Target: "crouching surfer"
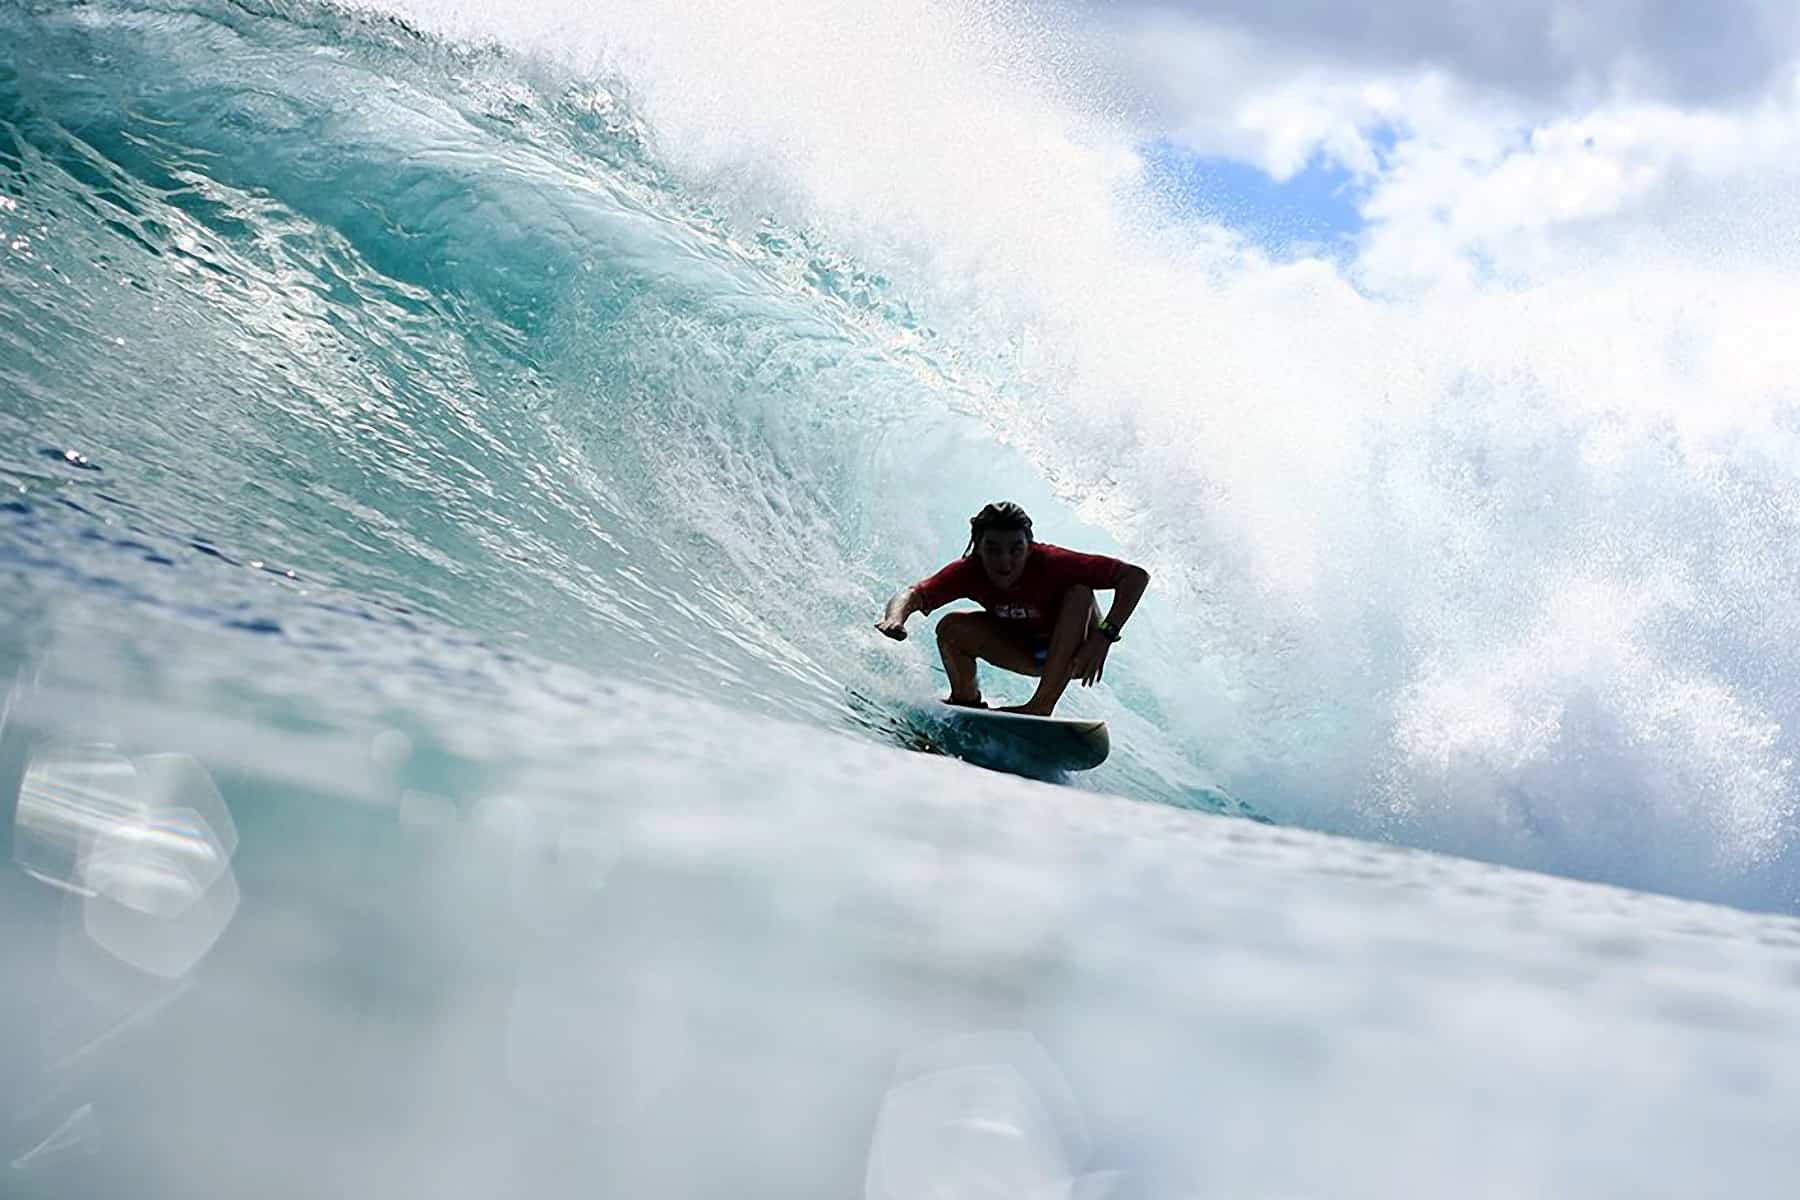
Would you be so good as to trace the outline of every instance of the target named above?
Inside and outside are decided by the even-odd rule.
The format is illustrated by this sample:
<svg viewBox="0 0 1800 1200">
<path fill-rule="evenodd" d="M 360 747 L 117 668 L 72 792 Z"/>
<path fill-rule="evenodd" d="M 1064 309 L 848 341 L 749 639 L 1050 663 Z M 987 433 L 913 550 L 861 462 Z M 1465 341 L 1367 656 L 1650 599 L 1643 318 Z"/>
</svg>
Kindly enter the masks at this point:
<svg viewBox="0 0 1800 1200">
<path fill-rule="evenodd" d="M 956 599 L 975 599 L 985 611 L 952 612 L 938 622 L 937 640 L 950 685 L 949 704 L 984 707 L 978 683 L 978 660 L 1040 681 L 1027 703 L 1001 711 L 1050 716 L 1072 678 L 1089 686 L 1101 677 L 1107 654 L 1144 593 L 1151 576 L 1142 568 L 1111 557 L 1077 552 L 1034 540 L 1031 519 L 1017 504 L 1002 502 L 987 505 L 970 520 L 970 539 L 962 557 L 893 596 L 875 627 L 891 639 L 905 640 L 907 618 L 914 612 L 928 613 Z M 1102 619 L 1093 593 L 1107 589 L 1115 592 L 1110 611 Z"/>
</svg>

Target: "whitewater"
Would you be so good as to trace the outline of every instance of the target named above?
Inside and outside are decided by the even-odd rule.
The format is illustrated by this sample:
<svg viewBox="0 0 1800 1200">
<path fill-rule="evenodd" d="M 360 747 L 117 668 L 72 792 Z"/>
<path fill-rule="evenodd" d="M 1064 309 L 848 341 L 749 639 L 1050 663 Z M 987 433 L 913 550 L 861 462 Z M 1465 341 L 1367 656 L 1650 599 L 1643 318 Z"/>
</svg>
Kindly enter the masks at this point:
<svg viewBox="0 0 1800 1200">
<path fill-rule="evenodd" d="M 0 879 L 0 1195 L 1254 1197 L 1787 1195 L 1800 1160 L 1800 769 L 1800 399 L 1792 263 L 1760 263 L 1755 291 L 1646 247 L 1640 269 L 1680 280 L 1686 302 L 1663 309 L 1624 271 L 1423 296 L 1358 278 L 1330 248 L 1273 254 L 1190 212 L 1146 171 L 1133 111 L 1062 8 L 899 5 L 849 21 L 832 5 L 474 5 L 0 0 L 0 786 L 11 854 Z M 969 514 L 1001 497 L 1025 504 L 1044 539 L 1141 561 L 1155 580 L 1098 687 L 1072 689 L 1062 712 L 1108 719 L 1113 758 L 1059 786 L 915 752 L 904 714 L 943 689 L 923 621 L 897 646 L 872 629 L 887 596 L 960 552 Z"/>
</svg>

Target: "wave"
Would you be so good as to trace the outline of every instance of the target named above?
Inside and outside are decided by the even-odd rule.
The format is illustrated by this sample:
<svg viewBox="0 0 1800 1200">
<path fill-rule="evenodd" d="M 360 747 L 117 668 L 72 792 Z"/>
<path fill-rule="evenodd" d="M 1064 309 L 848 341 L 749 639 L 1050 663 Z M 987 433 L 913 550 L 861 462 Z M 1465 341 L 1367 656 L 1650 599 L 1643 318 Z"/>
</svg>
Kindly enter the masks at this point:
<svg viewBox="0 0 1800 1200">
<path fill-rule="evenodd" d="M 1318 260 L 1277 261 L 1159 202 L 1141 176 L 1130 126 L 1093 90 L 1070 31 L 1011 9 L 902 8 L 852 32 L 815 5 L 652 14 L 632 3 L 578 18 L 547 4 L 508 18 L 400 16 L 314 4 L 113 3 L 0 9 L 9 54 L 0 82 L 0 378 L 6 472 L 26 497 L 12 518 L 13 610 L 49 638 L 79 605 L 119 639 L 146 605 L 204 625 L 264 623 L 297 655 L 349 640 L 328 613 L 350 606 L 459 631 L 469 659 L 504 652 L 726 705 L 857 729 L 848 695 L 917 696 L 936 685 L 922 639 L 897 652 L 867 628 L 884 594 L 954 554 L 965 515 L 1001 494 L 1025 502 L 1056 540 L 1124 552 L 1151 567 L 1158 582 L 1104 686 L 1073 701 L 1113 720 L 1118 757 L 1094 786 L 1629 885 L 1777 908 L 1793 903 L 1796 523 L 1792 405 L 1708 366 L 1748 336 L 1726 281 L 1681 276 L 1713 309 L 1651 310 L 1572 341 L 1570 312 L 1633 314 L 1638 281 L 1628 274 L 1420 301 L 1377 297 Z M 779 46 L 805 46 L 831 78 L 799 88 Z"/>
</svg>

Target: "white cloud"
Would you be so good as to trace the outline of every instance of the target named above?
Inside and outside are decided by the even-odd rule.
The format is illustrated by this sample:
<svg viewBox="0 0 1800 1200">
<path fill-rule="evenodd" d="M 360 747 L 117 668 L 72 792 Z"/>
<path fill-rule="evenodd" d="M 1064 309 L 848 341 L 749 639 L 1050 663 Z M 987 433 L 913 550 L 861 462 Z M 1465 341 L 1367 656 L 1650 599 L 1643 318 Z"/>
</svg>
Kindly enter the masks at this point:
<svg viewBox="0 0 1800 1200">
<path fill-rule="evenodd" d="M 1104 14 L 1124 28 L 1185 28 L 1229 34 L 1281 56 L 1377 74 L 1437 71 L 1479 87 L 1559 103 L 1619 90 L 1681 102 L 1710 103 L 1755 94 L 1792 64 L 1800 16 L 1787 0 L 1729 0 L 1703 5 L 1674 0 L 1512 0 L 1502 3 L 1446 3 L 1441 0 L 1388 0 L 1384 3 L 1346 4 L 1331 0 L 1192 0 L 1182 3 L 1109 5 Z"/>
<path fill-rule="evenodd" d="M 1502 128 L 1444 133 L 1428 126 L 1398 145 L 1363 208 L 1371 225 L 1362 265 L 1373 280 L 1431 280 L 1485 273 L 1509 282 L 1525 282 L 1592 267 L 1595 257 L 1693 258 L 1716 265 L 1795 266 L 1794 212 L 1776 198 L 1800 193 L 1800 107 L 1791 96 L 1767 98 L 1749 110 L 1732 113 L 1684 110 L 1665 103 L 1623 104 L 1545 119 L 1509 145 Z"/>
<path fill-rule="evenodd" d="M 1600 6 L 1530 0 L 1504 5 L 1339 6 L 1292 2 L 1269 5 L 1222 3 L 1114 9 L 1108 18 L 1126 71 L 1164 132 L 1201 153 L 1240 158 L 1284 179 L 1318 157 L 1345 167 L 1367 188 L 1363 212 L 1371 227 L 1355 273 L 1364 285 L 1387 292 L 1496 280 L 1518 284 L 1589 266 L 1594 254 L 1639 255 L 1648 243 L 1664 254 L 1683 248 L 1716 260 L 1722 248 L 1748 261 L 1792 260 L 1796 243 L 1790 196 L 1800 182 L 1800 46 L 1794 6 L 1745 2 L 1700 8 L 1627 0 Z"/>
</svg>

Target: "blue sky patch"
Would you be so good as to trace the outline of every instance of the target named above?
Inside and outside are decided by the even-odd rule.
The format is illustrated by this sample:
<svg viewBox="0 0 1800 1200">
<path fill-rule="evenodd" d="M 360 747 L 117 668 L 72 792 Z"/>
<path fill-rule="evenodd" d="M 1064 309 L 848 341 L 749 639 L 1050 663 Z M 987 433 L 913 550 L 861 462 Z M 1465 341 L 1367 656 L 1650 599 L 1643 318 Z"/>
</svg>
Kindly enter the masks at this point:
<svg viewBox="0 0 1800 1200">
<path fill-rule="evenodd" d="M 1197 154 L 1163 139 L 1142 146 L 1148 185 L 1184 212 L 1221 224 L 1242 234 L 1277 256 L 1305 248 L 1348 242 L 1364 225 L 1357 207 L 1364 191 L 1343 167 L 1316 157 L 1300 173 L 1280 182 L 1253 165 L 1235 159 Z"/>
</svg>

